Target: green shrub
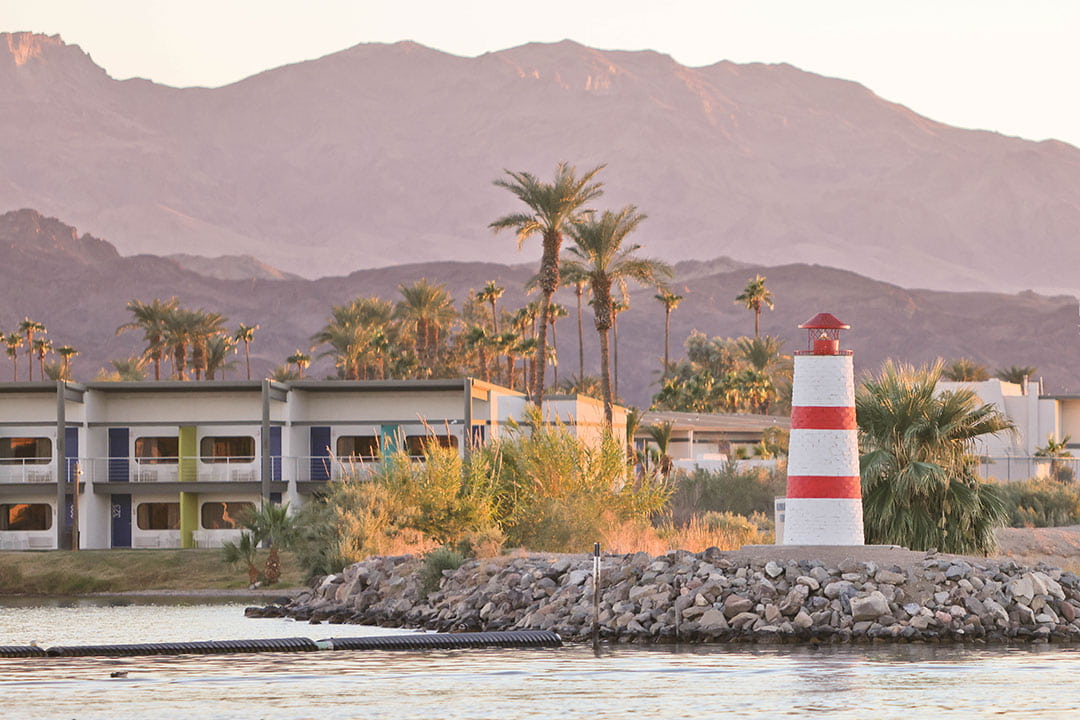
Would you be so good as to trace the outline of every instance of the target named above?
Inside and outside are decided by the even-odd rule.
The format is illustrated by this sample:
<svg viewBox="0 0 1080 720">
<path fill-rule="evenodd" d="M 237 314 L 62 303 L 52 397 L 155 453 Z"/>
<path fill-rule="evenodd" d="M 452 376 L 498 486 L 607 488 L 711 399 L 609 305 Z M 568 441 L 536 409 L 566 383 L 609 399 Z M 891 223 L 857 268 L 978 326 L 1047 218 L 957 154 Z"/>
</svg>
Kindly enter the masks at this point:
<svg viewBox="0 0 1080 720">
<path fill-rule="evenodd" d="M 424 558 L 424 562 L 419 570 L 421 582 L 420 591 L 424 597 L 437 590 L 443 577 L 443 572 L 447 570 L 455 570 L 465 563 L 465 557 L 460 553 L 447 547 L 441 547 L 427 553 Z"/>
<path fill-rule="evenodd" d="M 1013 527 L 1052 527 L 1070 525 L 1080 523 L 1080 490 L 1072 486 L 1062 484 L 1053 479 L 1043 478 L 1014 483 L 1003 483 L 999 487 L 1008 512 L 1008 522 Z"/>
<path fill-rule="evenodd" d="M 718 471 L 710 471 L 697 468 L 691 472 L 679 471 L 675 477 L 675 491 L 671 502 L 673 520 L 678 524 L 685 524 L 694 515 L 712 512 L 727 512 L 743 516 L 759 513 L 772 516 L 774 509 L 774 497 L 784 494 L 786 487 L 786 473 L 778 468 L 756 467 L 741 470 L 733 459 Z"/>
</svg>

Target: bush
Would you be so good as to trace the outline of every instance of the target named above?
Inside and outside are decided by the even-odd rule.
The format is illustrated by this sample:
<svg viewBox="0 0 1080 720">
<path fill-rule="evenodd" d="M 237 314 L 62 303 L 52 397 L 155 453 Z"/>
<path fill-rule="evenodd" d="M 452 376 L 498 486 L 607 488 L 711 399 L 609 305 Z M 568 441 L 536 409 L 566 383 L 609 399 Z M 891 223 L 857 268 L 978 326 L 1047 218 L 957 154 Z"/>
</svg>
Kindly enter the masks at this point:
<svg viewBox="0 0 1080 720">
<path fill-rule="evenodd" d="M 785 494 L 786 486 L 786 473 L 778 468 L 755 467 L 741 470 L 733 459 L 718 471 L 709 471 L 698 468 L 691 472 L 679 471 L 675 477 L 675 492 L 671 501 L 673 521 L 679 525 L 686 524 L 693 516 L 708 512 L 732 513 L 746 517 L 759 512 L 772 517 L 774 510 L 774 497 Z"/>
<path fill-rule="evenodd" d="M 999 486 L 1008 514 L 1008 522 L 1013 527 L 1054 527 L 1080 523 L 1080 492 L 1074 487 L 1062 484 L 1053 479 L 1044 478 L 1015 483 L 1004 483 Z"/>
<path fill-rule="evenodd" d="M 460 553 L 447 547 L 441 547 L 428 552 L 424 558 L 424 562 L 419 570 L 421 582 L 420 591 L 425 598 L 431 593 L 437 590 L 443 577 L 443 572 L 447 570 L 455 570 L 465 563 L 465 557 Z"/>
</svg>

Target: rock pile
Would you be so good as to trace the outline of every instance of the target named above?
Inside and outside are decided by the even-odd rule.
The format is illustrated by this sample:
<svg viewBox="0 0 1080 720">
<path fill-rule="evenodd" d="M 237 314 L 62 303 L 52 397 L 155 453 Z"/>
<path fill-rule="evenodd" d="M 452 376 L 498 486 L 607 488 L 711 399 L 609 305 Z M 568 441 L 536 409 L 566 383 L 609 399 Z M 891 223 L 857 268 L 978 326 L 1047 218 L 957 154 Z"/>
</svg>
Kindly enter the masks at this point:
<svg viewBox="0 0 1080 720">
<path fill-rule="evenodd" d="M 601 571 L 600 637 L 615 642 L 753 642 L 776 641 L 860 642 L 876 640 L 1005 642 L 1009 641 L 1080 641 L 1080 577 L 1042 564 L 1031 569 L 1008 560 L 981 560 L 931 555 L 907 567 L 846 559 L 832 567 L 818 560 L 736 560 L 714 549 L 700 554 L 676 552 L 654 558 L 643 553 L 604 557 Z M 422 560 L 408 556 L 371 558 L 328 577 L 287 604 L 248 609 L 249 616 L 285 615 L 307 620 L 469 631 L 548 628 L 573 641 L 591 637 L 594 622 L 592 560 L 586 555 L 537 555 L 469 561 L 456 570 L 445 572 L 439 589 L 424 598 L 420 578 Z"/>
</svg>

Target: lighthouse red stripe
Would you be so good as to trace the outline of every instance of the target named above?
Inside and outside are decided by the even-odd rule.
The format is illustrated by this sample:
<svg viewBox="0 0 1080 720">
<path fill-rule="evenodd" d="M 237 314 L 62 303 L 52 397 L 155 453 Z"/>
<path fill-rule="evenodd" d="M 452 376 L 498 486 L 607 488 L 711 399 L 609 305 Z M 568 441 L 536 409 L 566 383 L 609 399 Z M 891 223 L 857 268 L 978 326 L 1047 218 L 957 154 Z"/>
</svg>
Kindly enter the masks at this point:
<svg viewBox="0 0 1080 720">
<path fill-rule="evenodd" d="M 854 499 L 861 498 L 861 484 L 859 476 L 788 476 L 787 483 L 787 498 L 815 498 Z"/>
<path fill-rule="evenodd" d="M 808 406 L 797 406 L 792 408 L 791 419 L 791 429 L 823 429 L 852 430 L 857 429 L 855 407 L 848 407 L 826 406 L 822 407 Z"/>
</svg>

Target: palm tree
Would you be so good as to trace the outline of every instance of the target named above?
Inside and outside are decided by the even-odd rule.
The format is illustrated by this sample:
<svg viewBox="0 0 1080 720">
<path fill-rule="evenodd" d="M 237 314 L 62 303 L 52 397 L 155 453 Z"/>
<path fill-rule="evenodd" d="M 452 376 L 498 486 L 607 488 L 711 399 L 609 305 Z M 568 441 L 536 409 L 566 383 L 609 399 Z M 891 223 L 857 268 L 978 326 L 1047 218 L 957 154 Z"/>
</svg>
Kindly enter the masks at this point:
<svg viewBox="0 0 1080 720">
<path fill-rule="evenodd" d="M 263 501 L 261 506 L 249 514 L 244 523 L 245 528 L 250 531 L 256 543 L 269 543 L 269 556 L 264 567 L 263 575 L 268 584 L 275 584 L 280 578 L 281 572 L 279 552 L 281 548 L 288 548 L 297 536 L 297 526 L 288 512 L 288 504 L 279 505 Z"/>
<path fill-rule="evenodd" d="M 532 235 L 541 235 L 542 255 L 539 272 L 542 297 L 540 332 L 538 340 L 538 365 L 546 369 L 547 330 L 550 320 L 549 310 L 552 298 L 560 283 L 560 252 L 563 234 L 583 219 L 586 204 L 602 194 L 602 184 L 592 181 L 604 166 L 599 166 L 577 178 L 575 167 L 559 162 L 553 183 L 542 182 L 530 173 L 505 171 L 509 180 L 499 179 L 494 184 L 510 191 L 528 207 L 528 211 L 502 216 L 489 225 L 495 230 L 512 229 L 516 231 L 519 247 Z M 532 400 L 538 407 L 542 405 L 546 372 L 539 372 L 530 393 Z"/>
<path fill-rule="evenodd" d="M 862 382 L 855 397 L 861 454 L 860 462 L 867 543 L 900 545 L 921 551 L 933 547 L 946 553 L 987 554 L 995 547 L 995 530 L 1004 523 L 1007 514 L 998 487 L 980 481 L 976 471 L 975 440 L 981 436 L 1013 430 L 1010 421 L 991 405 L 980 405 L 977 396 L 969 389 L 938 393 L 937 384 L 942 375 L 942 363 L 917 369 L 887 360 L 877 378 L 869 377 Z"/>
<path fill-rule="evenodd" d="M 219 313 L 200 310 L 194 312 L 195 319 L 193 329 L 191 363 L 196 375 L 196 380 L 201 380 L 208 366 L 209 345 L 214 337 L 225 332 L 224 324 L 227 319 Z"/>
<path fill-rule="evenodd" d="M 236 341 L 244 344 L 246 373 L 246 379 L 251 381 L 250 350 L 250 345 L 254 338 L 255 332 L 261 327 L 257 324 L 250 326 L 241 323 L 233 336 Z"/>
<path fill-rule="evenodd" d="M 153 362 L 155 380 L 161 380 L 161 361 L 166 352 L 166 337 L 169 318 L 178 309 L 178 300 L 174 297 L 166 301 L 156 299 L 147 304 L 135 299 L 128 302 L 126 308 L 133 316 L 132 321 L 117 328 L 116 333 L 118 335 L 127 330 L 142 330 L 147 347 L 145 351 L 146 356 Z"/>
<path fill-rule="evenodd" d="M 268 379 L 278 382 L 287 382 L 298 379 L 296 372 L 292 368 L 290 364 L 286 363 L 278 366 L 272 370 L 268 376 Z"/>
<path fill-rule="evenodd" d="M 646 218 L 632 204 L 617 212 L 605 211 L 599 219 L 591 218 L 573 229 L 574 245 L 568 249 L 572 259 L 567 263 L 587 278 L 593 295 L 594 322 L 600 341 L 601 386 L 603 397 L 606 425 L 610 429 L 613 417 L 613 396 L 611 380 L 608 334 L 613 322 L 612 287 L 617 288 L 625 298 L 628 278 L 644 284 L 659 285 L 672 273 L 670 266 L 658 260 L 641 258 L 634 256 L 641 246 L 634 244 L 623 246 L 624 239 Z"/>
<path fill-rule="evenodd" d="M 19 325 L 19 332 L 25 337 L 28 371 L 28 380 L 33 381 L 33 370 L 34 338 L 35 334 L 43 334 L 47 332 L 45 327 L 41 322 L 30 320 L 27 316 Z"/>
<path fill-rule="evenodd" d="M 385 378 L 386 361 L 392 346 L 392 323 L 393 307 L 389 302 L 376 297 L 357 298 L 346 304 L 332 306 L 330 319 L 324 327 L 311 338 L 313 347 L 324 344 L 330 347 L 319 356 L 332 356 L 341 378 L 352 380 L 360 379 L 361 370 L 366 378 L 372 368 L 376 369 L 380 378 Z"/>
<path fill-rule="evenodd" d="M 615 398 L 619 398 L 618 385 L 619 372 L 618 351 L 618 326 L 617 319 L 618 315 L 629 308 L 629 298 L 625 294 L 622 300 L 612 300 L 612 348 L 613 374 L 612 393 Z"/>
<path fill-rule="evenodd" d="M 492 335 L 498 335 L 496 301 L 503 295 L 505 288 L 500 286 L 494 281 L 490 281 L 475 296 L 478 301 L 484 303 L 489 303 L 491 307 L 492 321 Z"/>
<path fill-rule="evenodd" d="M 189 349 L 199 329 L 201 320 L 198 313 L 178 307 L 166 316 L 163 341 L 172 354 L 175 378 L 182 381 L 187 381 L 187 369 Z"/>
<path fill-rule="evenodd" d="M 989 371 L 987 367 L 969 358 L 962 358 L 951 361 L 941 369 L 941 376 L 947 380 L 957 382 L 981 382 L 989 379 Z"/>
<path fill-rule="evenodd" d="M 1006 368 L 998 369 L 995 373 L 995 377 L 1006 382 L 1022 385 L 1028 379 L 1034 376 L 1037 368 L 1029 366 L 1018 366 L 1014 365 Z"/>
<path fill-rule="evenodd" d="M 584 339 L 583 328 L 583 297 L 588 289 L 588 279 L 578 274 L 578 270 L 572 266 L 562 268 L 562 276 L 567 282 L 573 284 L 576 298 L 577 322 L 579 357 L 578 377 L 583 377 L 584 357 L 583 343 Z"/>
<path fill-rule="evenodd" d="M 234 336 L 222 333 L 211 336 L 207 344 L 206 367 L 206 380 L 215 380 L 217 372 L 221 371 L 223 381 L 225 378 L 225 371 L 234 367 L 237 362 L 228 359 L 229 355 L 237 353 L 237 341 Z"/>
<path fill-rule="evenodd" d="M 239 542 L 227 541 L 222 544 L 223 559 L 227 564 L 232 565 L 244 564 L 248 572 L 250 585 L 255 585 L 259 578 L 259 572 L 255 564 L 258 546 L 258 542 L 250 531 L 244 530 L 240 533 Z"/>
<path fill-rule="evenodd" d="M 413 346 L 429 374 L 434 370 L 433 365 L 439 360 L 439 346 L 444 334 L 457 315 L 452 298 L 443 284 L 431 284 L 426 278 L 422 279 L 410 285 L 400 284 L 399 289 L 403 299 L 394 307 L 394 315 L 399 321 L 403 330 L 411 335 Z"/>
<path fill-rule="evenodd" d="M 490 367 L 488 355 L 488 350 L 493 344 L 492 340 L 493 336 L 481 325 L 471 325 L 465 332 L 464 337 L 464 341 L 467 347 L 476 350 L 479 356 L 479 363 L 482 377 L 486 381 L 490 381 L 491 377 Z"/>
<path fill-rule="evenodd" d="M 53 351 L 53 345 L 52 341 L 46 338 L 34 338 L 32 345 L 33 353 L 37 356 L 41 373 L 41 378 L 45 380 L 45 360 L 47 355 Z"/>
<path fill-rule="evenodd" d="M 55 353 L 61 357 L 60 379 L 65 380 L 71 380 L 70 364 L 73 358 L 79 355 L 79 351 L 75 348 L 69 345 L 65 345 L 58 348 Z"/>
<path fill-rule="evenodd" d="M 552 302 L 549 308 L 550 325 L 552 340 L 553 362 L 548 363 L 552 365 L 554 375 L 553 382 L 556 386 L 559 382 L 558 375 L 558 369 L 559 365 L 558 358 L 558 351 L 556 327 L 558 320 L 568 316 L 568 312 L 565 306 Z"/>
<path fill-rule="evenodd" d="M 1072 435 L 1066 435 L 1059 441 L 1054 439 L 1054 435 L 1049 435 L 1045 446 L 1036 448 L 1035 457 L 1046 457 L 1051 459 L 1049 471 L 1052 478 L 1063 483 L 1070 482 L 1073 478 L 1072 468 L 1061 463 L 1061 458 L 1073 458 L 1072 453 L 1067 449 Z"/>
<path fill-rule="evenodd" d="M 311 356 L 302 352 L 299 348 L 285 360 L 287 364 L 295 365 L 297 369 L 298 379 L 302 380 L 304 376 L 304 369 L 308 367 L 311 362 Z"/>
<path fill-rule="evenodd" d="M 669 290 L 660 289 L 658 293 L 654 296 L 665 308 L 664 360 L 663 363 L 663 377 L 667 375 L 670 363 L 669 358 L 670 318 L 672 312 L 677 308 L 683 297 L 674 293 Z"/>
<path fill-rule="evenodd" d="M 673 423 L 668 421 L 649 426 L 647 430 L 651 440 L 657 444 L 657 457 L 659 470 L 662 475 L 666 476 L 670 474 L 673 467 L 673 461 L 670 455 L 670 448 L 673 432 Z"/>
<path fill-rule="evenodd" d="M 18 348 L 24 343 L 23 336 L 13 331 L 2 338 L 6 346 L 6 353 L 11 360 L 13 365 L 12 376 L 12 382 L 17 381 L 18 377 L 17 365 L 18 361 Z"/>
<path fill-rule="evenodd" d="M 736 297 L 735 302 L 741 303 L 748 309 L 754 311 L 755 325 L 755 338 L 760 336 L 760 317 L 762 306 L 766 306 L 770 309 L 774 309 L 773 295 L 765 286 L 766 277 L 757 275 L 750 280 L 740 295 Z"/>
<path fill-rule="evenodd" d="M 113 369 L 112 373 L 107 373 L 103 370 L 98 373 L 97 379 L 109 381 L 143 381 L 147 378 L 144 369 L 148 358 L 144 355 L 138 355 L 123 359 L 109 361 Z"/>
</svg>

